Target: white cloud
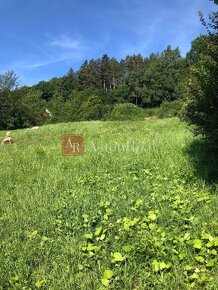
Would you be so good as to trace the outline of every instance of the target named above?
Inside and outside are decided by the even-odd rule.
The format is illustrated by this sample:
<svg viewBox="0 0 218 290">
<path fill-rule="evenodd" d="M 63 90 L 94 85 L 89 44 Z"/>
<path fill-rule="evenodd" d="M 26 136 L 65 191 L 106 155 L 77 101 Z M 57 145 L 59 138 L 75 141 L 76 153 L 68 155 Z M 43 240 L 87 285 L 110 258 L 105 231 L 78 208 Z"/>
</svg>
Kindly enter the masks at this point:
<svg viewBox="0 0 218 290">
<path fill-rule="evenodd" d="M 50 39 L 39 47 L 35 45 L 34 47 L 35 53 L 30 54 L 25 56 L 25 58 L 18 61 L 14 61 L 11 65 L 14 69 L 18 68 L 24 70 L 33 70 L 38 68 L 43 67 L 62 62 L 66 62 L 70 63 L 71 61 L 83 59 L 88 51 L 87 47 L 82 41 L 76 40 L 66 35 L 62 34 L 61 36 L 56 37 L 46 36 Z"/>
<path fill-rule="evenodd" d="M 62 61 L 66 59 L 63 58 L 58 58 L 60 59 L 52 59 L 43 61 L 28 61 L 30 62 L 22 61 L 17 61 L 13 62 L 11 66 L 14 68 L 18 68 L 27 69 L 33 69 L 49 65 L 57 63 Z"/>
<path fill-rule="evenodd" d="M 160 51 L 170 44 L 174 47 L 180 47 L 183 57 L 190 48 L 191 42 L 200 32 L 204 30 L 199 20 L 198 14 L 198 10 L 205 11 L 202 0 L 196 1 L 189 4 L 189 9 L 184 9 L 188 4 L 173 5 L 170 10 L 168 7 L 162 6 L 153 13 L 149 13 L 150 9 L 146 10 L 146 5 L 144 5 L 144 1 L 137 0 L 133 9 L 129 9 L 127 6 L 122 10 L 123 16 L 120 21 L 123 28 L 131 35 L 129 43 L 127 42 L 121 45 L 120 54 L 125 56 L 127 54 L 140 53 L 144 55 L 149 55 L 152 51 L 155 52 Z"/>
<path fill-rule="evenodd" d="M 75 40 L 70 37 L 66 35 L 61 35 L 60 37 L 56 37 L 51 40 L 50 45 L 63 49 L 79 49 L 81 44 L 80 43 L 78 40 Z"/>
</svg>

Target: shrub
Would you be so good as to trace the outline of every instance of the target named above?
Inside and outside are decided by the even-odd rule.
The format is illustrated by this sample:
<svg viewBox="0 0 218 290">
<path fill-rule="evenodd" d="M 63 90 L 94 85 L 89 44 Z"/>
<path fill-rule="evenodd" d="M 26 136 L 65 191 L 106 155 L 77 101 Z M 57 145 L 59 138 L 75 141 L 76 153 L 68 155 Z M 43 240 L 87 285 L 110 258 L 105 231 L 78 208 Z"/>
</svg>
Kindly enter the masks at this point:
<svg viewBox="0 0 218 290">
<path fill-rule="evenodd" d="M 88 101 L 83 102 L 83 103 L 80 108 L 80 113 L 79 113 L 81 121 L 82 120 L 97 120 L 101 118 L 102 114 L 102 110 L 103 104 L 101 98 L 97 96 L 91 96 L 86 100 Z"/>
<path fill-rule="evenodd" d="M 113 109 L 111 113 L 108 117 L 107 119 L 110 120 L 133 120 L 143 118 L 145 114 L 143 109 L 136 106 L 136 105 L 130 103 L 127 103 L 123 104 L 116 104 Z"/>
<path fill-rule="evenodd" d="M 202 36 L 195 40 L 192 44 L 193 50 L 195 49 L 195 46 L 200 46 L 199 51 L 195 53 L 196 61 L 191 64 L 189 68 L 189 75 L 187 81 L 187 85 L 185 93 L 186 101 L 183 112 L 185 119 L 196 126 L 195 132 L 202 134 L 208 137 L 214 138 L 218 138 L 218 86 L 217 78 L 218 72 L 218 34 L 212 35 L 206 37 Z M 202 44 L 202 40 L 204 40 L 204 44 L 208 45 L 206 50 Z M 218 15 L 216 18 L 218 24 Z M 217 29 L 218 32 L 218 26 Z"/>
<path fill-rule="evenodd" d="M 160 106 L 156 112 L 158 117 L 161 118 L 167 118 L 172 117 L 179 116 L 182 108 L 184 104 L 184 100 L 182 99 L 178 99 L 180 100 L 168 101 L 164 101 Z"/>
<path fill-rule="evenodd" d="M 180 116 L 181 111 L 184 104 L 184 100 L 182 99 L 178 99 L 180 100 L 169 101 L 165 101 L 161 103 L 160 107 L 150 108 L 144 109 L 144 116 L 147 117 L 153 117 L 164 118 L 168 118 L 178 116 Z"/>
<path fill-rule="evenodd" d="M 159 107 L 154 107 L 156 108 L 148 108 L 144 109 L 144 117 L 157 117 L 159 113 Z"/>
</svg>

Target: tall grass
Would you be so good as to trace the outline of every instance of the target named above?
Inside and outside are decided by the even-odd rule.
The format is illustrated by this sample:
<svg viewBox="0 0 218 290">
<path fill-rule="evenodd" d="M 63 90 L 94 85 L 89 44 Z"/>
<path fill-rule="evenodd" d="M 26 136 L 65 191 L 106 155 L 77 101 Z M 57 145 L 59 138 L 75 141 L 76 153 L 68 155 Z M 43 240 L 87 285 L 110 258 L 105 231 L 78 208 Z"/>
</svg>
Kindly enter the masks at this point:
<svg viewBox="0 0 218 290">
<path fill-rule="evenodd" d="M 215 242 L 210 248 L 205 245 L 209 242 L 214 241 L 217 234 L 218 217 L 216 213 L 217 197 L 214 190 L 215 183 L 211 186 L 195 173 L 194 165 L 186 152 L 197 138 L 192 135 L 187 126 L 176 118 L 168 119 L 141 121 L 105 122 L 97 121 L 50 125 L 44 126 L 34 132 L 29 129 L 12 131 L 15 144 L 0 147 L 0 248 L 0 289 L 142 289 L 217 289 L 217 259 Z M 83 134 L 85 142 L 85 154 L 81 156 L 62 156 L 60 138 L 63 133 Z M 200 240 L 202 244 L 201 250 L 195 247 L 196 240 Z M 105 270 L 112 270 L 112 277 L 106 277 Z M 204 261 L 199 262 L 195 256 L 202 256 Z M 208 266 L 208 260 L 214 261 L 212 266 Z M 201 238 L 206 232 L 210 237 Z M 5 132 L 0 132 L 0 137 L 4 136 Z"/>
</svg>

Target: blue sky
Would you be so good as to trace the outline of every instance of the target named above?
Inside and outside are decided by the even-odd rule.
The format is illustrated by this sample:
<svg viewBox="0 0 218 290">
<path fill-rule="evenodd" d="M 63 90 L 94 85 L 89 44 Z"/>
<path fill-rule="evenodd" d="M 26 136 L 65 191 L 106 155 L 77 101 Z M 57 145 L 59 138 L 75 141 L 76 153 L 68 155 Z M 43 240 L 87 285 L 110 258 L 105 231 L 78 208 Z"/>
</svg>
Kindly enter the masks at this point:
<svg viewBox="0 0 218 290">
<path fill-rule="evenodd" d="M 206 14 L 216 8 L 214 4 L 208 0 L 80 0 L 0 0 L 0 9 L 1 13 L 0 22 L 0 73 L 13 69 L 19 76 L 22 85 L 31 85 L 43 80 L 47 80 L 57 76 L 62 76 L 67 73 L 71 66 L 76 71 L 86 59 L 97 58 L 106 53 L 111 57 L 115 57 L 119 60 L 127 55 L 140 53 L 144 56 L 148 56 L 151 52 L 160 52 L 170 43 L 175 49 L 178 45 L 183 56 L 189 50 L 191 41 L 201 33 L 205 33 L 205 29 L 201 25 L 198 15 L 199 10 Z"/>
</svg>

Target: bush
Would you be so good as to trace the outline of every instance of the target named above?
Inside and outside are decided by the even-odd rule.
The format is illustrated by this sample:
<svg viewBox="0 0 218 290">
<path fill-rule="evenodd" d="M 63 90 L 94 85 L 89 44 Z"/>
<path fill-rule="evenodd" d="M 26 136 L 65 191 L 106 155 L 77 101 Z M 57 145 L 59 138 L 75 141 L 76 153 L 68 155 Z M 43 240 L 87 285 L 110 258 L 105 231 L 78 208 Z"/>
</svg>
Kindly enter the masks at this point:
<svg viewBox="0 0 218 290">
<path fill-rule="evenodd" d="M 147 117 L 152 117 L 165 118 L 169 118 L 177 116 L 180 116 L 181 111 L 184 104 L 184 100 L 182 99 L 178 99 L 180 100 L 169 101 L 165 101 L 161 103 L 160 107 L 150 108 L 144 109 L 144 116 Z"/>
<path fill-rule="evenodd" d="M 144 109 L 144 117 L 148 118 L 153 117 L 157 117 L 159 112 L 159 107 L 155 107 L 157 108 L 148 108 Z"/>
<path fill-rule="evenodd" d="M 112 104 L 105 104 L 107 105 L 103 104 L 105 105 L 102 107 L 102 116 L 101 120 L 109 120 L 109 118 L 114 107 L 114 105 Z"/>
<path fill-rule="evenodd" d="M 80 108 L 80 110 L 79 115 L 81 120 L 97 120 L 101 119 L 102 115 L 102 110 L 103 104 L 101 98 L 97 96 L 91 96 L 86 100 L 88 101 L 83 102 Z"/>
<path fill-rule="evenodd" d="M 192 44 L 192 53 L 197 59 L 189 66 L 189 74 L 186 83 L 187 83 L 186 90 L 184 94 L 186 98 L 186 103 L 183 111 L 185 120 L 188 120 L 188 122 L 195 125 L 196 127 L 195 133 L 202 134 L 208 137 L 218 139 L 218 83 L 217 81 L 218 69 L 218 13 L 214 20 L 217 23 L 216 34 L 208 36 L 202 36 L 196 39 Z M 206 50 L 204 47 L 206 44 Z"/>
<path fill-rule="evenodd" d="M 156 112 L 158 117 L 161 118 L 168 118 L 172 117 L 179 116 L 182 108 L 184 104 L 184 100 L 182 99 L 178 99 L 180 100 L 168 101 L 164 101 L 160 106 Z"/>
<path fill-rule="evenodd" d="M 141 108 L 140 108 L 133 104 L 129 103 L 124 103 L 126 104 L 116 104 L 113 109 L 111 113 L 107 118 L 109 120 L 121 120 L 119 121 L 126 120 L 134 120 L 142 118 L 145 116 L 144 110 Z"/>
</svg>

